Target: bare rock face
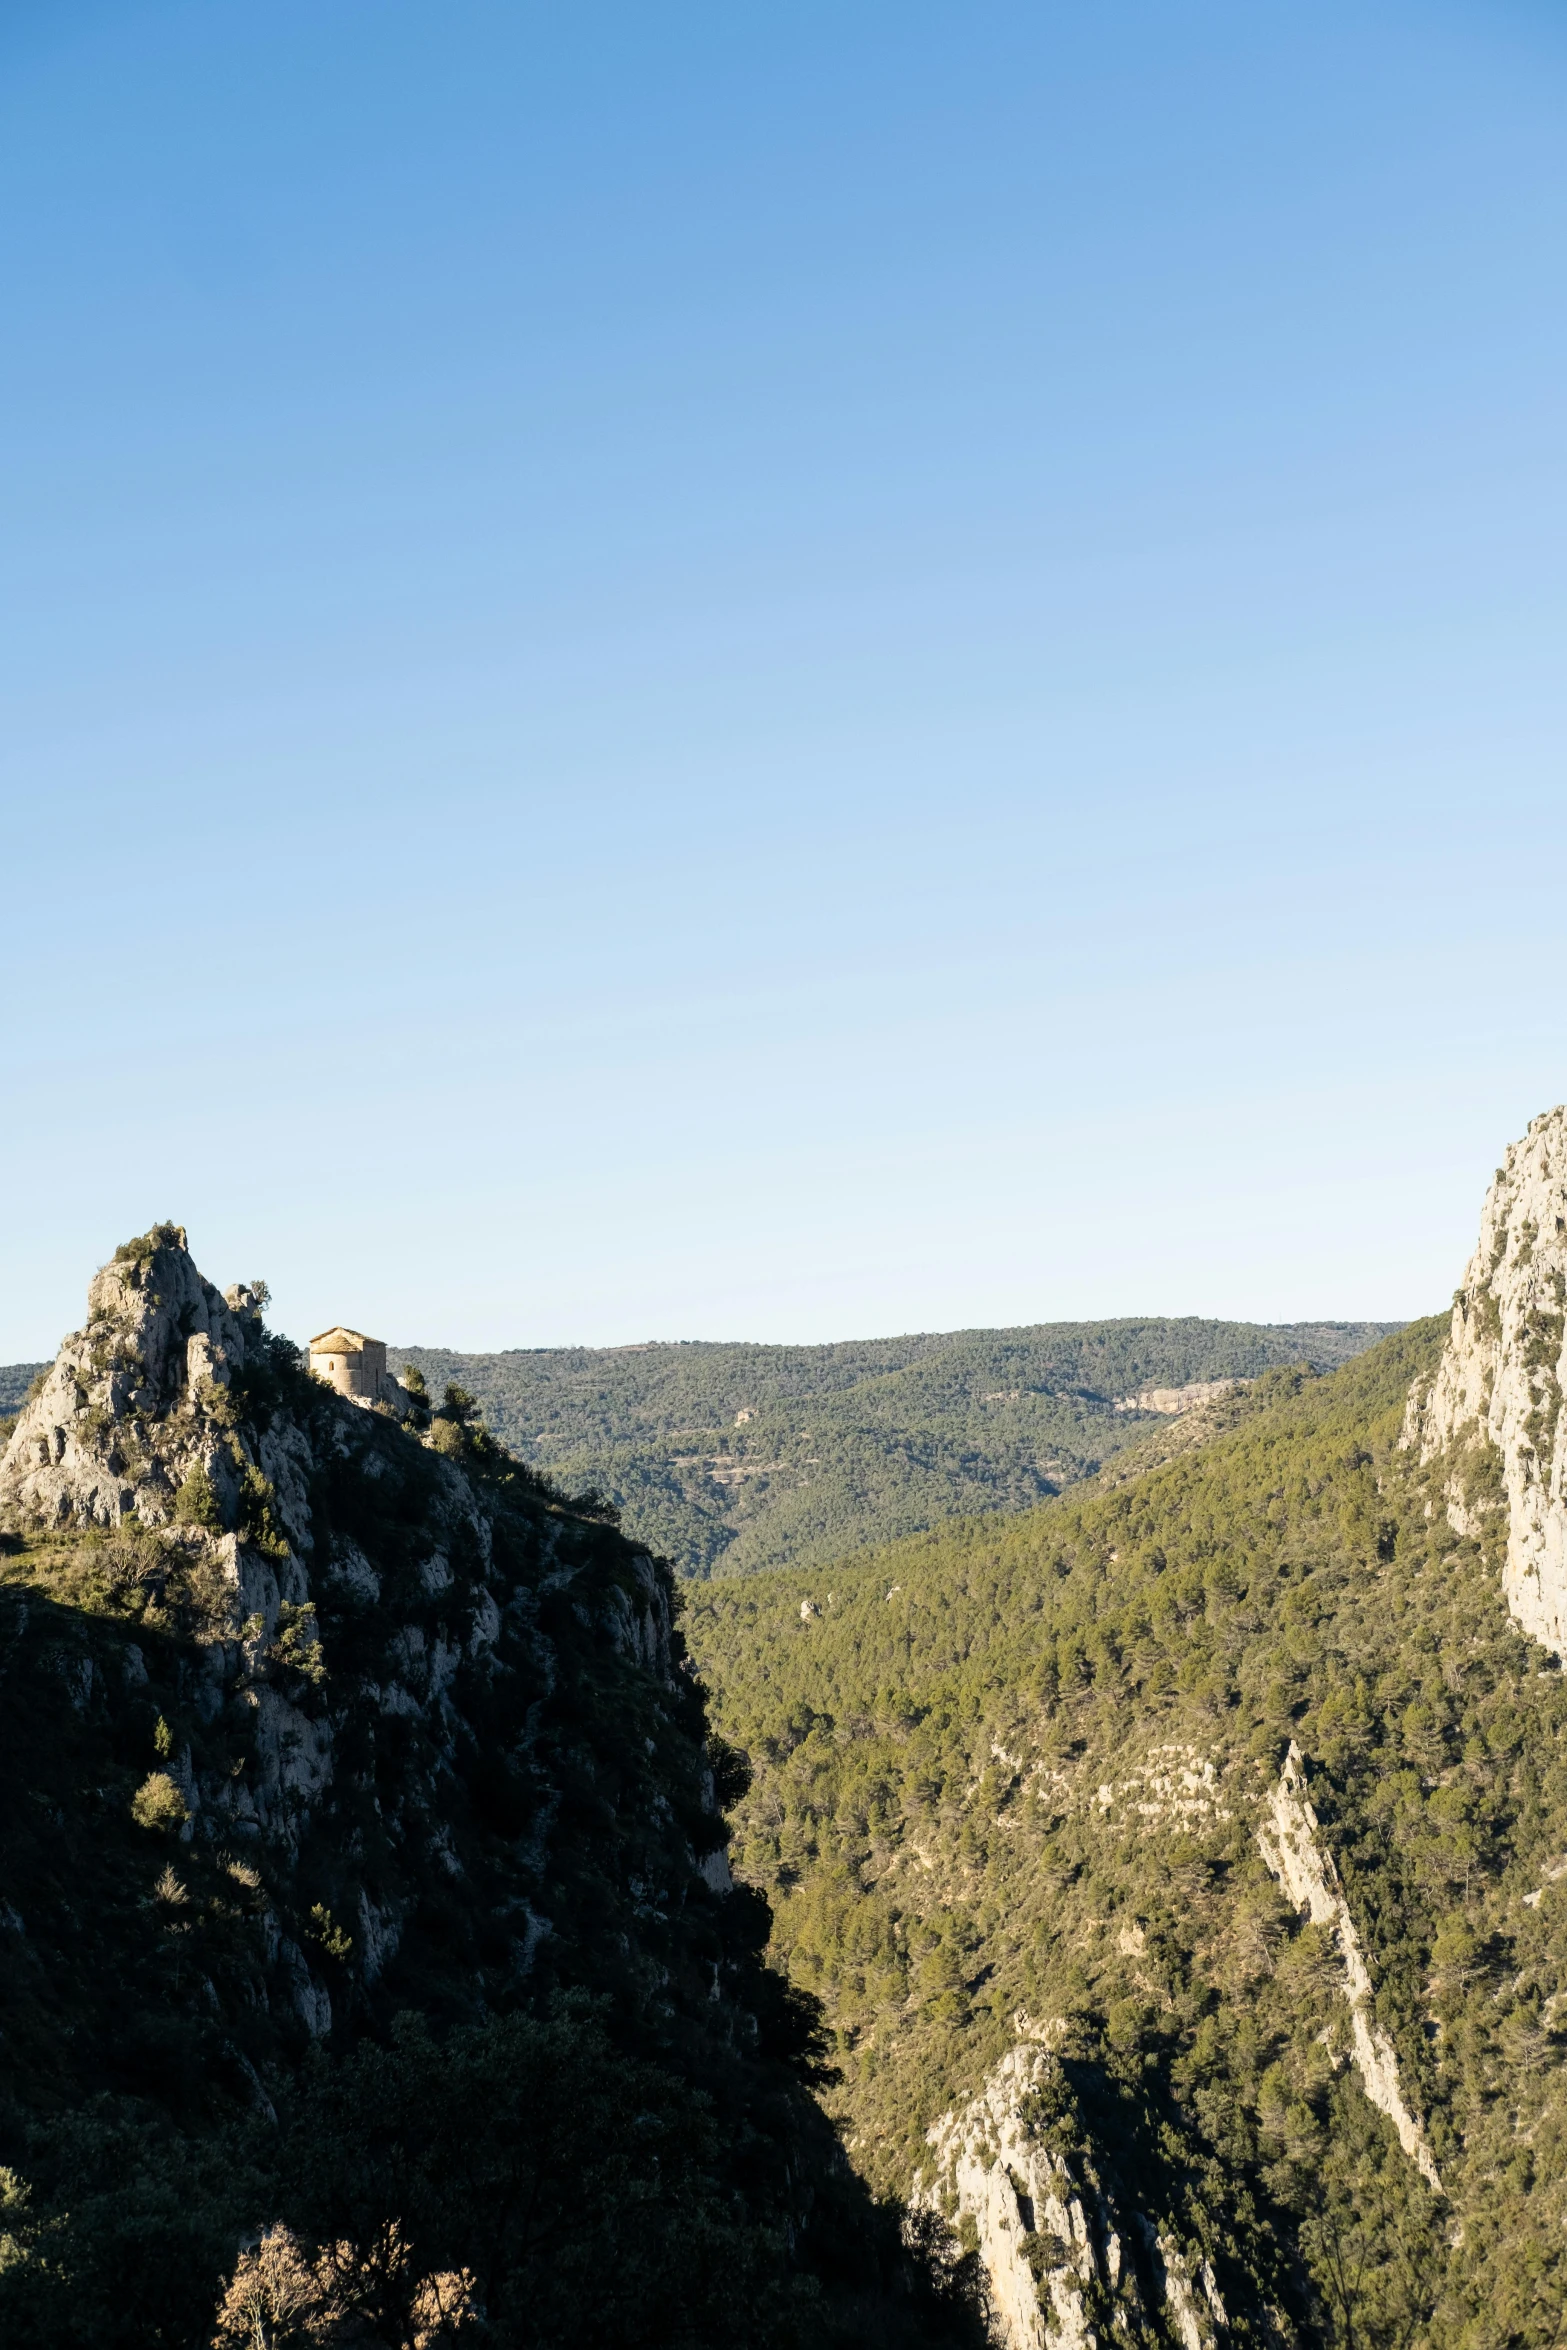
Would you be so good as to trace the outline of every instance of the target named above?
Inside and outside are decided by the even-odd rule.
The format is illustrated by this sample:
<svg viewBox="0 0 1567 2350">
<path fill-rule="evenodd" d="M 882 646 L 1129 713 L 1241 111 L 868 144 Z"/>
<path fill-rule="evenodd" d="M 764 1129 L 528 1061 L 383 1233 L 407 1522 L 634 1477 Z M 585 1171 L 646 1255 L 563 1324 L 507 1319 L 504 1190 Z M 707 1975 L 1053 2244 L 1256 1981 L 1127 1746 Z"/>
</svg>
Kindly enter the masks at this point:
<svg viewBox="0 0 1567 2350">
<path fill-rule="evenodd" d="M 1045 2050 L 1024 2044 L 1002 2059 L 969 2107 L 942 2117 L 929 2134 L 936 2164 L 934 2198 L 974 2224 L 998 2329 L 1008 2350 L 1043 2350 L 1048 2332 L 1063 2350 L 1086 2350 L 1098 2340 L 1085 2305 L 1085 2290 L 1096 2282 L 1100 2264 L 1081 2197 L 1063 2161 L 1038 2140 L 1029 2125 L 1029 2099 L 1053 2061 Z M 1103 2253 L 1119 2276 L 1122 2247 L 1112 2232 Z M 1049 2267 L 1035 2250 L 1041 2242 L 1049 2245 Z"/>
<path fill-rule="evenodd" d="M 113 1527 L 132 1517 L 151 1527 L 171 1521 L 181 1485 L 198 1468 L 217 1481 L 219 1503 L 236 1501 L 222 1400 L 257 1334 L 264 1293 L 239 1285 L 224 1296 L 202 1278 L 187 1251 L 183 1229 L 166 1224 L 121 1248 L 90 1285 L 87 1324 L 66 1339 L 38 1394 L 26 1404 L 0 1464 L 0 1513 L 27 1524 Z"/>
<path fill-rule="evenodd" d="M 1505 1505 L 1507 1528 L 1504 1587 L 1509 1608 L 1523 1628 L 1558 1656 L 1567 1656 L 1567 1442 L 1563 1438 L 1564 1322 L 1567 1318 L 1567 1107 L 1559 1106 L 1532 1121 L 1525 1136 L 1509 1148 L 1485 1199 L 1479 1242 L 1455 1299 L 1449 1337 L 1430 1391 L 1412 1394 L 1403 1437 L 1425 1462 L 1446 1459 L 1448 1514 L 1458 1532 L 1478 1535 L 1496 1510 Z"/>
<path fill-rule="evenodd" d="M 935 2172 L 917 2182 L 915 2198 L 972 2227 L 986 2274 L 997 2335 L 1007 2350 L 1100 2350 L 1111 2341 L 1177 2339 L 1185 2350 L 1210 2350 L 1229 2321 L 1212 2272 L 1200 2255 L 1191 2263 L 1168 2231 L 1154 2227 L 1142 2213 L 1120 2211 L 1088 2157 L 1052 2144 L 1051 2114 L 1059 2099 L 1059 2062 L 1045 2045 L 1024 2040 L 997 2064 L 970 2105 L 945 2115 L 929 2133 Z"/>
<path fill-rule="evenodd" d="M 255 2012 L 288 2006 L 312 2035 L 332 2027 L 329 1989 L 302 1873 L 313 1869 L 358 1933 L 330 1929 L 339 1983 L 373 1984 L 395 1956 L 421 1886 L 478 1884 L 481 1863 L 454 1850 L 443 1814 L 467 1816 L 501 1889 L 487 1895 L 489 1914 L 516 1913 L 516 1967 L 524 1972 L 548 1923 L 531 1902 L 548 1871 L 557 1797 L 541 1725 L 569 1650 L 584 1684 L 607 1653 L 643 1677 L 658 1721 L 680 1703 L 671 1589 L 645 1553 L 560 1503 L 518 1488 L 503 1454 L 478 1468 L 463 1431 L 439 1420 L 423 1443 L 388 1411 L 362 1409 L 316 1380 L 262 1327 L 263 1287 L 216 1288 L 199 1274 L 180 1228 L 167 1224 L 122 1247 L 91 1283 L 85 1327 L 67 1337 L 0 1457 L 0 1524 L 46 1558 L 74 1560 L 108 1592 L 108 1621 L 149 1635 L 108 1679 L 84 1659 L 80 1709 L 105 1708 L 146 1681 L 154 1641 L 191 1740 L 161 1750 L 182 1817 L 178 1837 L 248 1871 L 253 1854 L 269 1889 L 266 1959 L 240 2002 Z M 621 1824 L 658 1842 L 672 1885 L 728 1889 L 722 1852 L 701 1845 L 712 1804 L 711 1775 L 691 1803 L 690 1842 L 661 1818 Z"/>
<path fill-rule="evenodd" d="M 1318 1818 L 1307 1796 L 1303 1759 L 1293 1740 L 1257 1838 L 1265 1863 L 1296 1908 L 1314 1923 L 1329 1926 L 1337 1942 L 1342 1968 L 1340 1989 L 1350 2009 L 1353 2059 L 1369 2100 L 1391 2119 L 1402 2147 L 1435 2194 L 1443 2192 L 1422 2121 L 1405 2100 L 1393 2044 L 1375 2020 L 1371 1976 L 1333 1858 L 1321 1839 Z"/>
</svg>

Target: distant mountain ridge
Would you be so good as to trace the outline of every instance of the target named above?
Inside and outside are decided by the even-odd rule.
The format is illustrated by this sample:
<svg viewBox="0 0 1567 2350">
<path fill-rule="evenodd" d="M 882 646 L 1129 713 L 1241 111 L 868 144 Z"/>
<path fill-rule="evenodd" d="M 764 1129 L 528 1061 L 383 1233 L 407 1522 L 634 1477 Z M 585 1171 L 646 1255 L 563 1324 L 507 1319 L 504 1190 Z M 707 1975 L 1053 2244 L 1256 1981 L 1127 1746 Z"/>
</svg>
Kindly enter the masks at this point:
<svg viewBox="0 0 1567 2350">
<path fill-rule="evenodd" d="M 619 1509 L 627 1531 L 692 1577 L 818 1564 L 966 1515 L 1026 1510 L 1081 1479 L 1142 1437 L 1169 1411 L 1168 1393 L 1301 1364 L 1331 1371 L 1397 1329 L 1398 1324 L 1347 1321 L 1266 1325 L 1185 1317 L 1046 1324 L 798 1346 L 696 1341 L 475 1353 L 414 1345 L 389 1348 L 393 1366 L 417 1365 L 435 1394 L 452 1381 L 476 1397 L 488 1428 L 522 1460 L 572 1489 L 592 1488 Z"/>
<path fill-rule="evenodd" d="M 0 1366 L 0 1416 L 9 1416 L 18 1412 L 26 1398 L 29 1387 L 34 1377 L 49 1367 L 46 1363 L 20 1363 Z"/>
</svg>

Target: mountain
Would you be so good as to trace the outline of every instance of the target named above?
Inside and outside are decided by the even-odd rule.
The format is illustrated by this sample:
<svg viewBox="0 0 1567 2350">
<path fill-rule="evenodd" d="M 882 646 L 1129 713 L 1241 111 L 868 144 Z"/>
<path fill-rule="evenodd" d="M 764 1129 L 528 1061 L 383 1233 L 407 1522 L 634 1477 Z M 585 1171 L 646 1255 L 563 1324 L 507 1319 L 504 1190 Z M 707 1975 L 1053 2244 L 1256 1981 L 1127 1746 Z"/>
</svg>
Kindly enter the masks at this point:
<svg viewBox="0 0 1567 2350">
<path fill-rule="evenodd" d="M 394 1364 L 415 1364 L 435 1391 L 453 1381 L 477 1398 L 487 1427 L 519 1458 L 575 1490 L 594 1489 L 620 1511 L 626 1529 L 686 1575 L 735 1574 L 783 1564 L 812 1565 L 967 1513 L 1025 1510 L 1080 1478 L 1199 1398 L 1189 1391 L 1295 1362 L 1331 1369 L 1396 1327 L 1364 1323 L 1265 1326 L 1187 1319 L 1044 1325 L 807 1347 L 693 1343 L 472 1355 L 421 1347 L 390 1349 Z"/>
<path fill-rule="evenodd" d="M 1080 1474 L 1032 1509 L 983 1508 L 844 1556 L 750 1572 L 682 1582 L 599 1501 L 511 1454 L 454 1379 L 434 1409 L 409 1359 L 396 1408 L 363 1408 L 320 1385 L 265 1323 L 261 1288 L 213 1289 L 171 1225 L 121 1249 L 15 1423 L 0 1478 L 0 2341 L 34 2346 L 631 2346 L 998 2345 L 1000 2350 L 1557 2350 L 1567 2315 L 1567 1115 L 1552 1111 L 1505 1157 L 1454 1309 L 1362 1349 L 1224 1325 L 1105 1325 L 840 1350 L 843 1360 L 716 1366 L 683 1347 L 560 1373 L 558 1408 L 631 1433 L 651 1462 L 683 1412 L 746 1449 L 757 1426 L 877 1434 L 889 1458 L 953 1460 L 985 1410 L 1081 1410 Z M 899 1522 L 871 1478 L 843 1484 L 854 1524 Z"/>
<path fill-rule="evenodd" d="M 1567 2322 L 1567 1441 L 1561 1418 L 1567 1297 L 1567 1111 L 1552 1111 L 1506 1154 L 1452 1315 L 1405 1329 L 1328 1376 L 1276 1369 L 1214 1410 L 1206 1441 L 1142 1475 L 1100 1477 L 1021 1517 L 953 1523 L 855 1560 L 704 1586 L 690 1601 L 689 1633 L 722 1733 L 754 1759 L 730 1852 L 738 1877 L 773 1901 L 775 1959 L 824 2002 L 843 2078 L 825 2097 L 864 2176 L 944 2216 L 986 2269 L 997 2337 L 1010 2350 L 1136 2343 L 1342 2345 L 1344 2350 L 1552 2350 Z"/>
<path fill-rule="evenodd" d="M 438 2345 L 954 2344 L 976 2340 L 974 2269 L 936 2223 L 872 2202 L 809 2094 L 826 2075 L 816 2006 L 762 1961 L 767 1904 L 730 1880 L 722 1806 L 745 1785 L 744 1760 L 709 1732 L 667 1566 L 509 1458 L 462 1408 L 359 1408 L 308 1376 L 294 1349 L 265 1330 L 261 1288 L 214 1289 L 169 1224 L 119 1249 L 16 1425 L 0 1463 L 0 2329 L 8 2350 L 352 2342 L 368 2350 L 437 2350 Z"/>
<path fill-rule="evenodd" d="M 0 1365 L 0 1418 L 12 1416 L 21 1409 L 34 1378 L 45 1372 L 49 1366 L 42 1363 L 23 1363 L 12 1365 Z"/>
<path fill-rule="evenodd" d="M 1481 1536 L 1501 1522 L 1507 1527 L 1502 1586 L 1511 1612 L 1553 1655 L 1567 1654 L 1567 1431 L 1561 1423 L 1567 1290 L 1567 1180 L 1564 1176 L 1563 1112 L 1537 1119 L 1499 1168 L 1485 1204 L 1479 1242 L 1456 1298 L 1448 1344 L 1432 1387 L 1412 1400 L 1411 1433 L 1425 1462 L 1445 1462 L 1444 1503 L 1457 1530 Z"/>
</svg>

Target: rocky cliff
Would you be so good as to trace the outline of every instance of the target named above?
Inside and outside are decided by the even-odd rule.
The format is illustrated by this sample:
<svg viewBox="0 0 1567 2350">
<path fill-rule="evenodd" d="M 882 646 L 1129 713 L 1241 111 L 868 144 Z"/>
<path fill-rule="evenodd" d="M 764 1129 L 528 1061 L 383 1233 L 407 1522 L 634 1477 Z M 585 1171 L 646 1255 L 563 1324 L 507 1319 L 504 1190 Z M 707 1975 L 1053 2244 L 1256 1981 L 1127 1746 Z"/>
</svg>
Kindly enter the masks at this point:
<svg viewBox="0 0 1567 2350">
<path fill-rule="evenodd" d="M 928 2134 L 934 2165 L 919 2190 L 937 2208 L 970 2227 L 989 2282 L 993 2324 L 1005 2350 L 1105 2350 L 1118 2339 L 1172 2336 L 1183 2350 L 1210 2350 L 1229 2322 L 1211 2265 L 1199 2250 L 1192 2265 L 1172 2236 L 1114 2194 L 1093 2155 L 1058 2127 L 1072 2106 L 1071 2088 L 1049 2043 L 1067 2030 L 1061 2023 L 1020 2042 L 992 2071 L 966 2108 L 944 2115 Z"/>
<path fill-rule="evenodd" d="M 1331 1932 L 1342 1970 L 1339 1987 L 1351 2015 L 1351 2057 L 1369 2101 L 1391 2121 L 1403 2151 L 1435 2193 L 1441 2193 L 1441 2183 L 1422 2122 L 1409 2108 L 1400 2078 L 1397 2055 L 1386 2032 L 1376 2023 L 1373 1981 L 1334 1859 L 1322 1836 L 1319 1820 L 1306 1792 L 1303 1757 L 1292 1740 L 1256 1837 L 1261 1856 L 1300 1916 Z"/>
<path fill-rule="evenodd" d="M 638 1671 L 639 1712 L 650 1748 L 691 1708 L 673 1653 L 672 1589 L 650 1560 L 587 1519 L 495 1476 L 499 1456 L 465 1455 L 461 1423 L 439 1422 L 425 1443 L 313 1382 L 264 1332 L 256 1289 L 218 1291 L 199 1274 L 175 1226 L 124 1247 L 91 1283 L 87 1324 L 71 1336 L 20 1417 L 0 1465 L 0 1519 L 27 1541 L 29 1559 L 104 1605 L 94 1629 L 120 1648 L 119 1682 L 146 1688 L 180 1730 L 147 1756 L 178 1789 L 180 1840 L 200 1853 L 262 1854 L 277 1898 L 259 1911 L 255 1963 L 242 1997 L 253 2017 L 289 2012 L 318 2035 L 387 1973 L 432 1887 L 509 1925 L 484 1974 L 527 1973 L 556 1929 L 545 1895 L 563 1807 L 544 1727 L 565 1623 Z M 603 1824 L 625 1872 L 680 1903 L 714 1876 L 724 1834 L 699 1776 L 686 1787 L 679 1821 L 650 1775 L 642 1806 L 619 1802 Z M 114 1703 L 105 1662 L 83 1655 L 84 1710 Z M 487 1720 L 503 1692 L 513 1737 L 480 1762 Z M 317 1908 L 337 1922 L 326 1940 L 307 1923 Z M 494 1836 L 527 1818 L 529 1837 Z"/>
<path fill-rule="evenodd" d="M 400 1417 L 339 1398 L 263 1327 L 261 1286 L 215 1289 L 174 1225 L 122 1247 L 92 1283 L 87 1319 L 34 1388 L 0 1461 L 0 2337 L 57 2347 L 207 2341 L 225 2272 L 250 2237 L 225 2306 L 244 2339 L 293 2339 L 248 2293 L 315 2292 L 303 2339 L 384 2345 L 593 2339 L 795 2343 L 804 2309 L 821 2340 L 958 2340 L 968 2322 L 849 2178 L 801 2082 L 821 2067 L 812 2008 L 760 1963 L 766 1904 L 731 1888 L 719 1800 L 744 1786 L 743 1760 L 709 1737 L 668 1567 L 513 1462 L 457 1400 Z M 395 2141 L 408 2149 L 365 2186 L 362 2164 Z M 555 2214 L 533 2234 L 517 2213 Z"/>
<path fill-rule="evenodd" d="M 1484 1201 L 1479 1241 L 1454 1300 L 1449 1334 L 1435 1378 L 1412 1393 L 1404 1438 L 1425 1463 L 1445 1460 L 1447 1514 L 1460 1533 L 1481 1534 L 1505 1512 L 1504 1589 L 1511 1612 L 1527 1632 L 1560 1657 L 1567 1654 L 1567 1437 L 1561 1419 L 1567 1315 L 1567 1107 L 1559 1106 L 1532 1121 L 1524 1137 L 1509 1147 Z"/>
<path fill-rule="evenodd" d="M 1006 2350 L 1246 2342 L 1308 2350 L 1555 2350 L 1567 2301 L 1567 1683 L 1509 1611 L 1501 1586 L 1502 1517 L 1470 1472 L 1465 1423 L 1427 1459 L 1400 1438 L 1456 1376 L 1445 1315 L 1326 1379 L 1277 1374 L 1230 1398 L 1208 1443 L 1126 1483 L 1110 1477 L 1010 1527 L 976 1523 L 768 1589 L 710 1587 L 692 1606 L 693 1638 L 727 1730 L 758 1758 L 732 1849 L 737 1878 L 766 1888 L 788 1961 L 827 2001 L 845 2078 L 831 2096 L 855 2158 L 888 2184 L 917 2179 L 985 2269 Z M 1561 1323 L 1533 1340 L 1554 1372 Z"/>
<path fill-rule="evenodd" d="M 0 1464 L 0 1511 L 33 1527 L 167 1526 L 180 1517 L 179 1490 L 195 1477 L 211 1482 L 219 1517 L 237 1523 L 243 1475 L 257 1466 L 246 1436 L 235 1437 L 236 1413 L 223 1400 L 261 1346 L 261 1288 L 236 1285 L 223 1296 L 197 1272 L 179 1227 L 163 1226 L 121 1248 L 90 1284 L 85 1327 L 67 1337 L 26 1402 Z M 308 1548 L 308 1515 L 297 1465 L 278 1459 L 295 1541 Z"/>
<path fill-rule="evenodd" d="M 1118 2170 L 1108 2135 L 1074 2088 L 1074 2074 L 1091 2077 L 1080 2035 L 1064 2017 L 1039 2026 L 1022 2011 L 1011 2020 L 1020 2037 L 966 2104 L 941 2116 L 928 2133 L 929 2157 L 915 2193 L 971 2237 L 989 2282 L 994 2324 L 1005 2350 L 1107 2350 L 1115 2341 L 1176 2342 L 1185 2350 L 1209 2350 L 1258 2319 L 1255 2307 L 1228 2312 L 1211 2253 L 1192 2223 L 1211 2234 L 1211 2211 L 1184 2214 L 1166 2191 L 1155 2205 L 1138 2192 Z M 1349 2013 L 1346 2055 L 1370 2104 L 1388 2118 L 1407 2161 L 1435 2194 L 1443 2191 L 1423 2122 L 1410 2107 L 1392 2040 L 1377 2020 L 1376 1988 L 1331 1849 L 1307 1792 L 1303 1757 L 1293 1743 L 1271 1787 L 1235 1768 L 1221 1791 L 1212 1761 L 1201 1767 L 1187 1749 L 1158 1748 L 1123 1784 L 1103 1782 L 1090 1799 L 1108 1827 L 1116 1811 L 1133 1811 L 1148 1834 L 1176 1839 L 1188 1854 L 1192 1837 L 1219 1836 L 1249 1822 L 1252 1843 L 1298 1919 L 1325 1930 L 1333 1955 L 1321 1965 L 1320 1985 L 1335 1985 Z M 1135 1980 L 1147 1953 L 1147 1933 L 1135 1925 L 1121 1928 L 1117 1945 Z M 1058 1775 L 1050 1800 L 1059 1807 L 1067 1790 Z M 1170 2112 L 1162 2125 L 1172 2138 L 1181 2124 Z M 1240 2290 L 1250 2298 L 1260 2281 L 1252 2275 Z"/>
</svg>

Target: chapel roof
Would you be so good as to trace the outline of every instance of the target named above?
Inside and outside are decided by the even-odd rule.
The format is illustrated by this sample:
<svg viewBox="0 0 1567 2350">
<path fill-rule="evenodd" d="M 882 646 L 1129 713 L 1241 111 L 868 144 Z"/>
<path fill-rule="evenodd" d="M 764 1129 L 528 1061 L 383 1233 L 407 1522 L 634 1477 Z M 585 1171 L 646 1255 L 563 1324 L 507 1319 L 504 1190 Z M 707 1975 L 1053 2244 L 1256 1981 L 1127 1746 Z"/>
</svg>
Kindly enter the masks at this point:
<svg viewBox="0 0 1567 2350">
<path fill-rule="evenodd" d="M 378 1343 L 362 1333 L 340 1326 L 335 1326 L 310 1340 L 309 1347 L 311 1353 L 359 1353 L 368 1345 Z"/>
</svg>

